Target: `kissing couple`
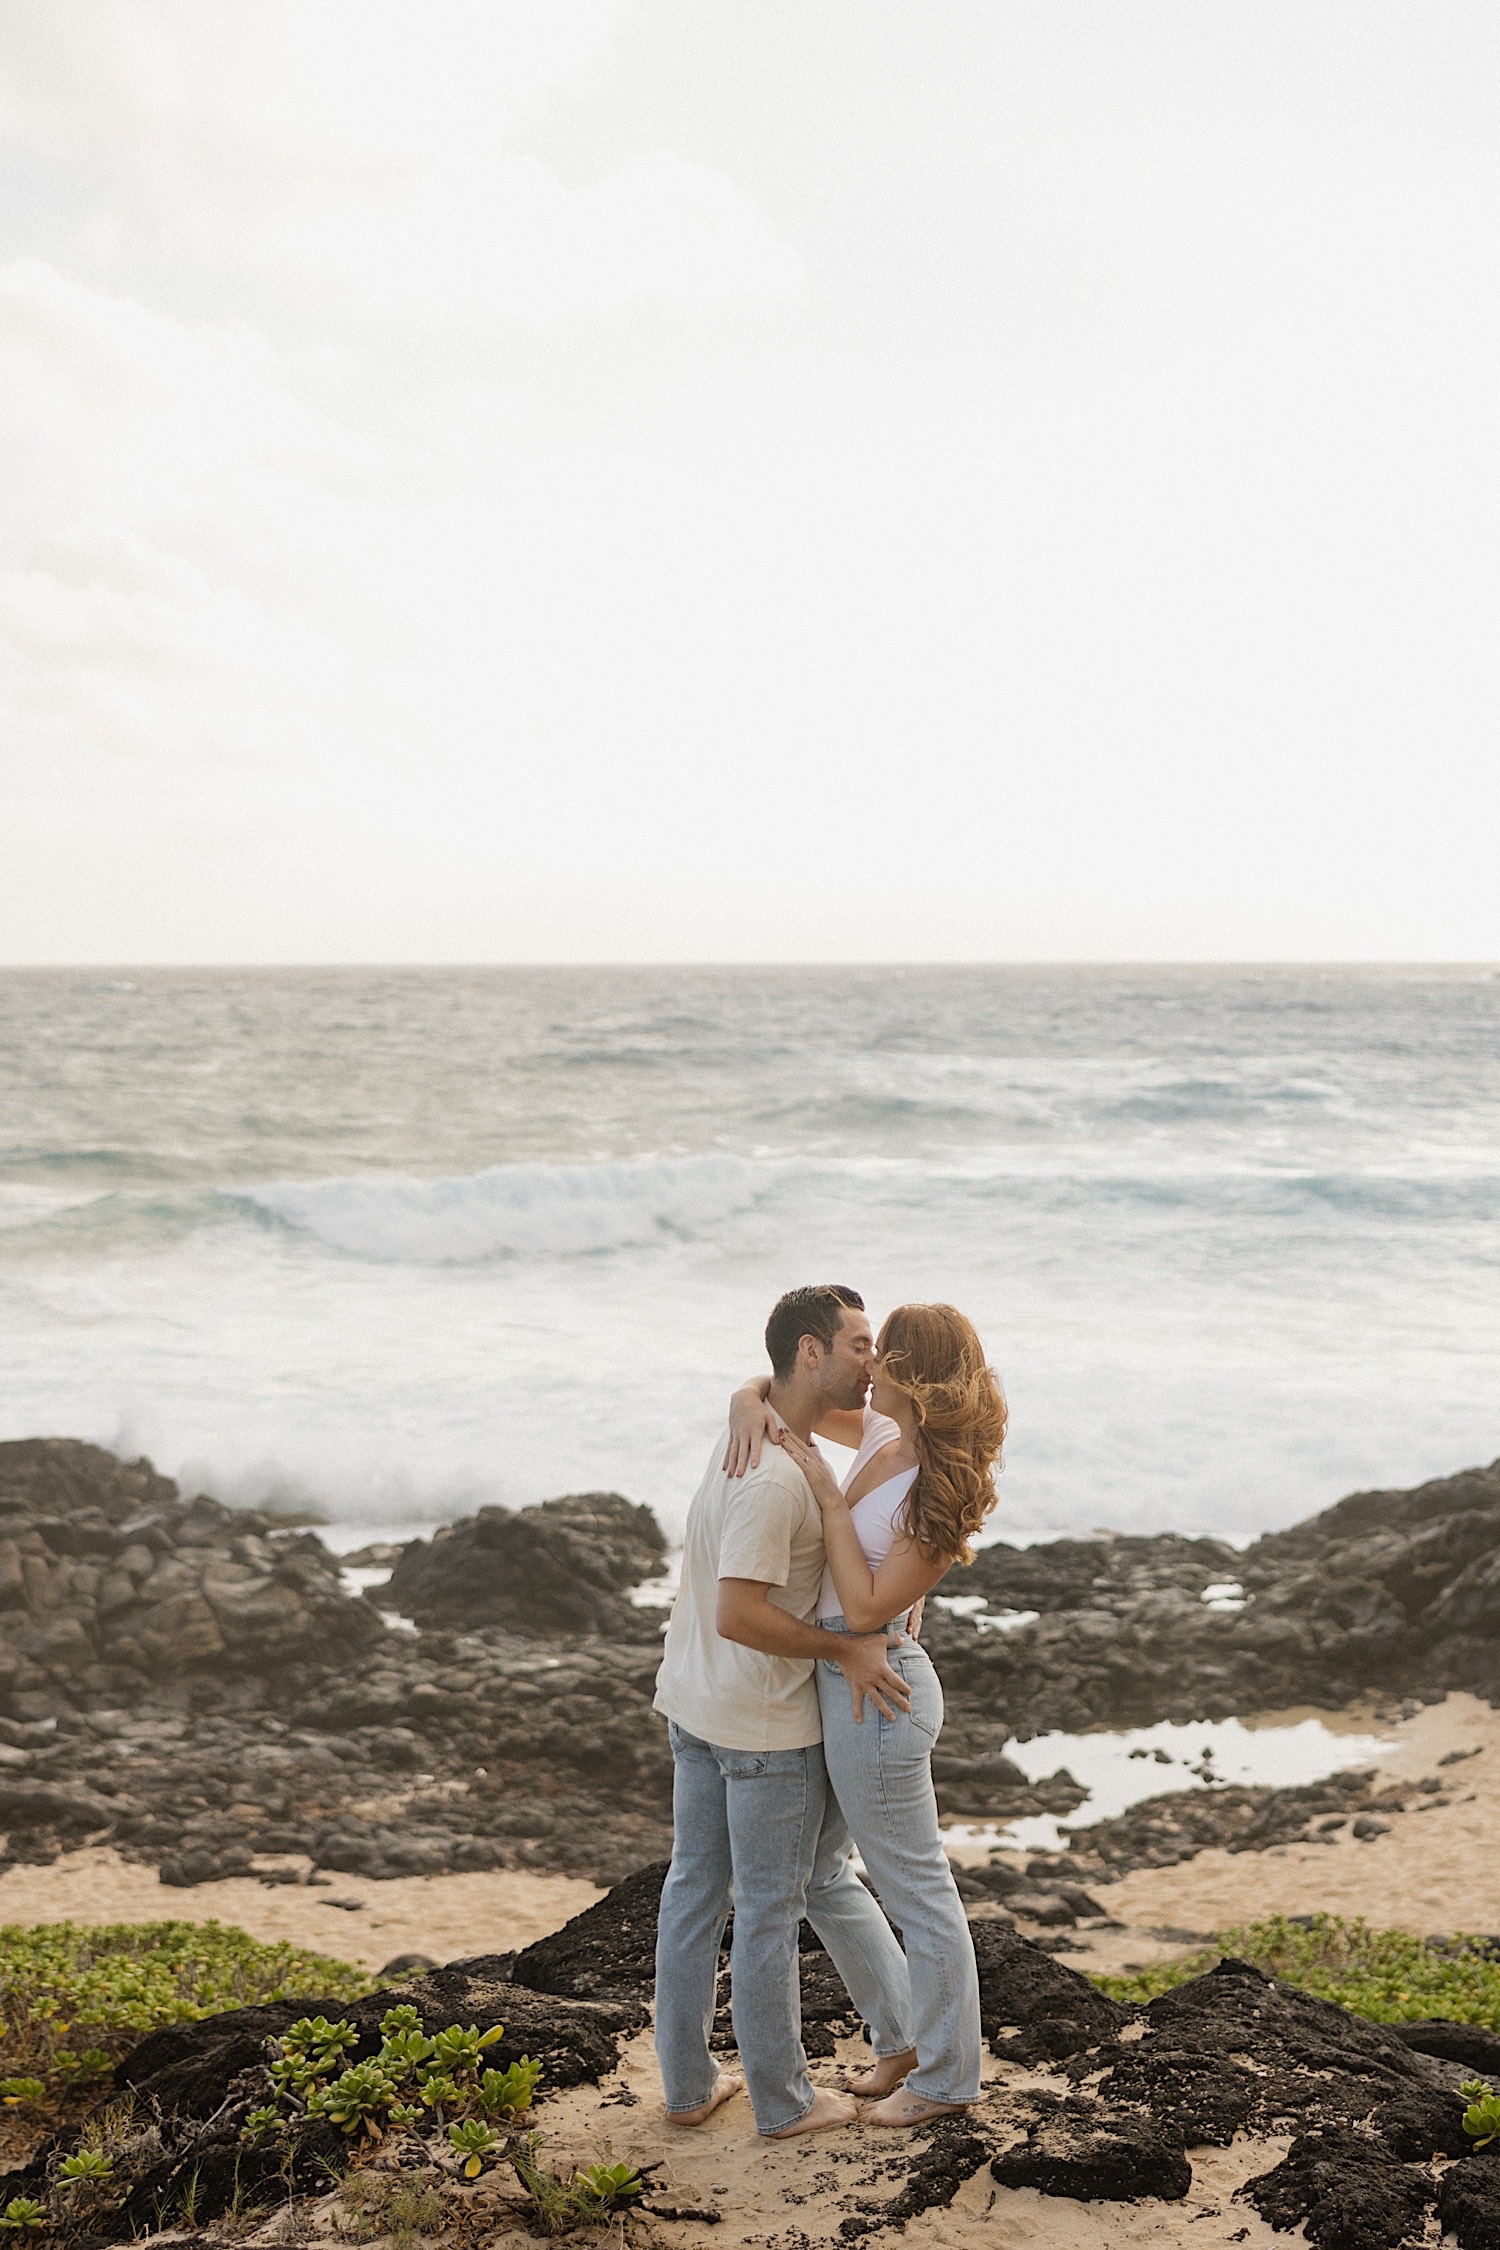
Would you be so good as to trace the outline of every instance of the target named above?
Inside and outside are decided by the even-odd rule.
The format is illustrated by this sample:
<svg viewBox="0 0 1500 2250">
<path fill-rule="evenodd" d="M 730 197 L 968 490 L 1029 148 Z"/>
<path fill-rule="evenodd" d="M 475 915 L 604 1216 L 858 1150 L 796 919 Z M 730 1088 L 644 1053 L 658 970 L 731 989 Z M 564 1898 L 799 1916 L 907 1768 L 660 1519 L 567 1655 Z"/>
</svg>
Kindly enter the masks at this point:
<svg viewBox="0 0 1500 2250">
<path fill-rule="evenodd" d="M 667 1631 L 654 1706 L 667 1717 L 674 1760 L 674 1850 L 661 1898 L 656 1963 L 655 2044 L 671 2120 L 696 2126 L 746 2084 L 759 2134 L 780 2139 L 856 2121 L 907 2129 L 974 2102 L 980 2091 L 980 2011 L 974 1947 L 939 1832 L 930 1758 L 944 1717 L 938 1675 L 915 1635 L 922 1602 L 969 1546 L 996 1499 L 994 1476 L 1007 1425 L 1004 1398 L 972 1325 L 951 1306 L 912 1304 L 890 1312 L 876 1340 L 857 1292 L 832 1285 L 791 1291 L 774 1306 L 764 1335 L 772 1372 L 733 1394 L 727 1442 L 721 1441 L 689 1511 L 679 1593 Z M 865 2026 L 875 2060 L 840 2092 L 812 2088 L 801 2033 L 798 1927 L 804 1915 L 835 1965 Z M 732 1899 L 732 2019 L 743 2078 L 721 2071 L 710 2051 L 719 1954 Z M 842 1489 L 813 1442 L 815 1433 L 856 1450 Z M 878 1892 L 879 1904 L 854 1869 L 856 1849 Z"/>
</svg>

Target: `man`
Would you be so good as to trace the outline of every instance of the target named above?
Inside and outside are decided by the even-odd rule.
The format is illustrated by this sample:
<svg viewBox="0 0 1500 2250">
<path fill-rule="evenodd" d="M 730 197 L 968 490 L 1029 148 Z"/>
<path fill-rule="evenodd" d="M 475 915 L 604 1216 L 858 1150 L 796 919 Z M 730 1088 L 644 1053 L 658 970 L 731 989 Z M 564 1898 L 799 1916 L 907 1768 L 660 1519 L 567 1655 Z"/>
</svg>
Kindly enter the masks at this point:
<svg viewBox="0 0 1500 2250">
<path fill-rule="evenodd" d="M 882 1910 L 852 1870 L 848 1834 L 826 1783 L 814 1665 L 819 1658 L 842 1666 L 859 1709 L 865 1696 L 888 1718 L 909 1701 L 905 1683 L 886 1661 L 886 1634 L 827 1635 L 813 1622 L 825 1558 L 820 1513 L 803 1473 L 779 1447 L 767 1446 L 759 1466 L 740 1479 L 724 1471 L 722 1438 L 688 1515 L 681 1582 L 658 1675 L 656 1707 L 668 1716 L 675 1765 L 673 1857 L 661 1900 L 657 1954 L 656 2043 L 670 2117 L 682 2124 L 699 2124 L 743 2082 L 720 2071 L 709 2050 L 720 1943 L 733 1895 L 732 2008 L 735 2036 L 759 2133 L 776 2139 L 848 2123 L 857 2115 L 852 2099 L 811 2087 L 801 2035 L 797 1928 L 805 1911 L 869 2026 L 877 2057 L 911 2049 L 910 1997 L 904 1958 Z M 842 1285 L 790 1291 L 774 1308 L 765 1335 L 773 1370 L 769 1403 L 804 1441 L 827 1410 L 864 1405 L 875 1347 L 860 1297 Z"/>
</svg>

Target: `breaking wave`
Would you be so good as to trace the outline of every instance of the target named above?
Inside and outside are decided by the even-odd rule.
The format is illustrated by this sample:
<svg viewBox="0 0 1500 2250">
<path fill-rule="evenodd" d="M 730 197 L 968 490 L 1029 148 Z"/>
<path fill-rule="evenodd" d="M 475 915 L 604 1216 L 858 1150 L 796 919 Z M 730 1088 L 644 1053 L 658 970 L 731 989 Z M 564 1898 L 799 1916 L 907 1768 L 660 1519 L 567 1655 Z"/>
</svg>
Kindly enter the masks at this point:
<svg viewBox="0 0 1500 2250">
<path fill-rule="evenodd" d="M 385 1263 L 464 1266 L 507 1256 L 562 1256 L 616 1250 L 674 1236 L 691 1236 L 751 1206 L 766 1182 L 763 1170 L 733 1157 L 697 1157 L 653 1162 L 561 1165 L 533 1163 L 497 1164 L 474 1174 L 427 1179 L 391 1174 L 305 1182 L 283 1181 L 224 1193 L 263 1216 L 347 1254 Z"/>
</svg>

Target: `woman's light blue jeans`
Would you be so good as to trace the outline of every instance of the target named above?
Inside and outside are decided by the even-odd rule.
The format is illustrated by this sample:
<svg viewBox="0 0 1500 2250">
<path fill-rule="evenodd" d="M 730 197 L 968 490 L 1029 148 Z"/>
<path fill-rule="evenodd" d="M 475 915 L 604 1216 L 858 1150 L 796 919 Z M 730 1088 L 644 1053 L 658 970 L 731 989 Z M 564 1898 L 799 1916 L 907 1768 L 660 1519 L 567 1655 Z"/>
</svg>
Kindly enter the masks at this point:
<svg viewBox="0 0 1500 2250">
<path fill-rule="evenodd" d="M 804 1914 L 825 1946 L 869 2030 L 876 2054 L 899 2053 L 913 2045 L 907 1965 L 885 1915 L 852 1868 L 849 1832 L 829 1789 L 821 1748 L 751 1753 L 707 1743 L 672 1723 L 669 1732 L 674 1758 L 674 1850 L 660 1902 L 656 1962 L 655 2040 L 669 2114 L 694 2110 L 710 2101 L 719 2072 L 710 2050 L 720 1946 L 732 1896 L 735 1911 L 730 1973 L 735 2038 L 759 2132 L 772 2134 L 802 2120 L 814 2101 L 802 2038 L 797 1926 Z"/>
<path fill-rule="evenodd" d="M 910 1712 L 886 1720 L 866 1698 L 863 1721 L 855 1724 L 849 1683 L 838 1664 L 820 1659 L 817 1672 L 828 1778 L 881 1901 L 903 1937 L 910 1979 L 917 2067 L 905 2081 L 910 2091 L 933 2102 L 971 2103 L 980 2092 L 981 2032 L 977 1969 L 969 1927 L 940 1837 L 930 1757 L 943 1721 L 943 1692 L 931 1659 L 918 1643 L 894 1629 L 887 1662 L 905 1678 L 911 1693 Z M 829 1630 L 846 1631 L 842 1618 L 820 1621 Z"/>
</svg>

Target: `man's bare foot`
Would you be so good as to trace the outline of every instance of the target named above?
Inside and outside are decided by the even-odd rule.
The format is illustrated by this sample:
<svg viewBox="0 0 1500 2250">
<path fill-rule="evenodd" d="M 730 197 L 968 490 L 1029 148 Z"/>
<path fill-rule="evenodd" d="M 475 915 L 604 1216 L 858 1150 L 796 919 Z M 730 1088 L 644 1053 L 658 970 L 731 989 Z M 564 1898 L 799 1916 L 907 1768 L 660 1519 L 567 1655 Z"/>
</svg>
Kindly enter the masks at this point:
<svg viewBox="0 0 1500 2250">
<path fill-rule="evenodd" d="M 820 2089 L 815 2091 L 812 2104 L 805 2116 L 792 2125 L 761 2137 L 778 2140 L 856 2123 L 859 2117 L 858 2107 L 851 2097 Z"/>
<path fill-rule="evenodd" d="M 960 2113 L 968 2108 L 970 2104 L 947 2104 L 931 2102 L 902 2088 L 892 2093 L 884 2100 L 874 2104 L 861 2113 L 864 2122 L 883 2127 L 912 2129 L 941 2116 Z"/>
<path fill-rule="evenodd" d="M 888 2056 L 877 2058 L 873 2065 L 848 2077 L 845 2082 L 847 2090 L 860 2099 L 873 2099 L 892 2093 L 902 2082 L 918 2060 L 915 2047 Z"/>
<path fill-rule="evenodd" d="M 701 2124 L 720 2106 L 744 2089 L 744 2081 L 739 2076 L 721 2072 L 709 2101 L 696 2109 L 685 2111 L 668 2111 L 668 2122 L 683 2126 L 696 2126 Z"/>
</svg>

